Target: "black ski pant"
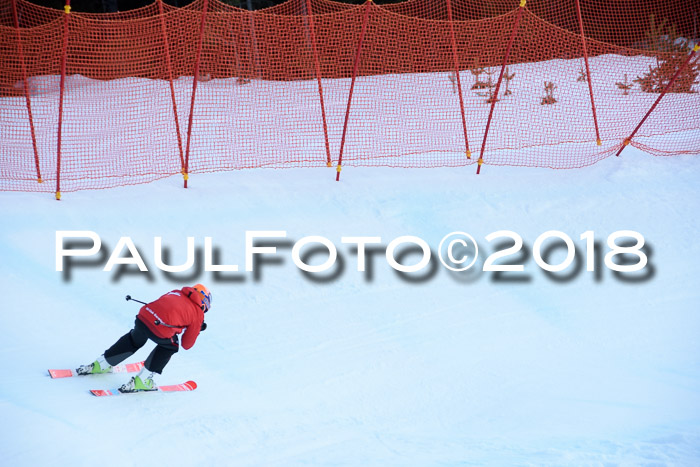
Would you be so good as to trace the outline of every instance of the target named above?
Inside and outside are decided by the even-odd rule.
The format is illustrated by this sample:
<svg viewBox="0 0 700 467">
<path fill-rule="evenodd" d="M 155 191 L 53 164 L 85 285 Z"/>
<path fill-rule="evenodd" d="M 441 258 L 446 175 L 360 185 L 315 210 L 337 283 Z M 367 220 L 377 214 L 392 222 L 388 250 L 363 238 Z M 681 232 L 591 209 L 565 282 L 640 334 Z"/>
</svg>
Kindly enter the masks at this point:
<svg viewBox="0 0 700 467">
<path fill-rule="evenodd" d="M 117 365 L 132 355 L 147 343 L 149 339 L 156 343 L 157 345 L 146 359 L 144 367 L 149 371 L 161 374 L 164 368 L 171 358 L 179 349 L 179 343 L 177 334 L 170 338 L 162 338 L 155 335 L 142 321 L 137 318 L 133 329 L 123 336 L 104 353 L 105 359 L 112 366 Z"/>
</svg>

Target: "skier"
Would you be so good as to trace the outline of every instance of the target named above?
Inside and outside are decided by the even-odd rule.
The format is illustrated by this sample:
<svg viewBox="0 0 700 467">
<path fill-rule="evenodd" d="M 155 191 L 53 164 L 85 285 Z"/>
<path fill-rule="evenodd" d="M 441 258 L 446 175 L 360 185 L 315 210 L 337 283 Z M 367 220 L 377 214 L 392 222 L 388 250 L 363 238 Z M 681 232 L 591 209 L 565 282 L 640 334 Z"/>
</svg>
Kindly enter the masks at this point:
<svg viewBox="0 0 700 467">
<path fill-rule="evenodd" d="M 79 375 L 106 373 L 111 372 L 112 366 L 117 365 L 132 355 L 150 340 L 157 344 L 146 360 L 144 366 L 139 373 L 118 389 L 122 392 L 131 392 L 157 389 L 153 378 L 155 373 L 161 374 L 173 354 L 179 350 L 178 334 L 184 331 L 182 338 L 182 347 L 187 350 L 193 346 L 200 332 L 206 329 L 204 315 L 210 308 L 213 296 L 203 284 L 198 284 L 193 287 L 187 287 L 169 292 L 155 301 L 143 306 L 136 317 L 134 328 L 123 336 L 92 363 L 80 366 L 76 371 Z"/>
</svg>

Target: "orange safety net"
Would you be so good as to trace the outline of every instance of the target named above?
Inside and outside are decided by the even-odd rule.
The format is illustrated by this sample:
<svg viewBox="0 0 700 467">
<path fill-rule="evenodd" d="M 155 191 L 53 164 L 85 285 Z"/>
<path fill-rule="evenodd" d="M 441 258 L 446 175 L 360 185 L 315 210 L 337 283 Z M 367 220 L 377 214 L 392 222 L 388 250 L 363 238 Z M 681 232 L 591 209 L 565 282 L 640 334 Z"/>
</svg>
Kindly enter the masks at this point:
<svg viewBox="0 0 700 467">
<path fill-rule="evenodd" d="M 698 38 L 698 28 L 700 28 L 700 5 L 686 0 L 580 0 L 580 4 L 584 29 L 588 38 L 612 44 L 638 48 L 646 48 L 651 14 L 659 21 L 667 20 L 668 25 L 675 24 L 678 33 L 687 38 Z M 576 1 L 572 0 L 528 0 L 527 7 L 530 12 L 551 24 L 578 34 L 579 30 Z M 452 0 L 452 18 L 457 21 L 465 21 L 492 18 L 512 11 L 519 6 L 519 0 Z M 397 4 L 383 5 L 384 9 L 403 15 L 419 18 L 438 20 L 448 20 L 447 0 L 408 0 Z"/>
<path fill-rule="evenodd" d="M 524 7 L 510 0 L 412 0 L 390 5 L 349 5 L 329 0 L 292 0 L 254 13 L 213 0 L 201 0 L 179 9 L 158 2 L 130 12 L 107 14 L 69 13 L 39 7 L 22 0 L 0 0 L 0 190 L 61 192 L 142 183 L 173 175 L 258 167 L 357 166 L 418 167 L 504 165 L 561 168 L 579 168 L 616 154 L 629 143 L 654 155 L 700 154 L 699 52 L 693 52 L 693 9 L 685 1 L 656 1 L 532 0 Z"/>
</svg>

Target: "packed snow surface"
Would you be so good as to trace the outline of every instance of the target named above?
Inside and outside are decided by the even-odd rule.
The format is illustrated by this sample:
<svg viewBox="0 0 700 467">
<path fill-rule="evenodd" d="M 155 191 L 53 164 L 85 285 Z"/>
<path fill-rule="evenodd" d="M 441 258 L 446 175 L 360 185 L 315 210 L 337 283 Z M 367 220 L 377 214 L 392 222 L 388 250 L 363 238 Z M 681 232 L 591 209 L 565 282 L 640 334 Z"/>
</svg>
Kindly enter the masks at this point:
<svg viewBox="0 0 700 467">
<path fill-rule="evenodd" d="M 144 185 L 64 194 L 60 203 L 45 193 L 0 193 L 0 275 L 5 296 L 0 344 L 0 451 L 3 465 L 558 465 L 698 465 L 700 461 L 700 242 L 700 158 L 689 156 L 657 159 L 629 147 L 621 154 L 584 169 L 568 171 L 485 166 L 478 177 L 473 167 L 436 169 L 345 168 L 338 184 L 333 169 L 250 170 L 192 176 L 186 191 L 179 176 Z M 95 398 L 87 390 L 116 387 L 128 379 L 124 373 L 51 380 L 47 368 L 73 368 L 93 360 L 131 327 L 139 306 L 124 300 L 126 293 L 147 302 L 170 290 L 199 282 L 207 283 L 214 297 L 207 328 L 191 350 L 178 352 L 156 381 L 165 385 L 196 380 L 196 392 Z M 436 255 L 441 238 L 453 231 L 469 232 L 482 248 L 476 265 L 465 273 L 451 273 L 435 259 L 423 270 L 401 276 L 388 264 L 383 251 L 371 255 L 366 272 L 357 272 L 358 254 L 342 237 L 377 236 L 383 249 L 397 237 L 411 235 L 425 239 Z M 585 231 L 593 231 L 601 254 L 608 253 L 607 236 L 623 229 L 643 234 L 650 262 L 642 272 L 614 275 L 601 259 L 587 272 Z M 551 229 L 571 236 L 577 250 L 573 266 L 549 278 L 532 258 L 536 238 Z M 330 271 L 305 275 L 292 261 L 292 245 L 310 234 L 326 237 L 337 247 L 339 259 Z M 102 240 L 102 256 L 74 259 L 82 266 L 56 272 L 56 231 L 94 231 Z M 524 250 L 500 261 L 525 264 L 521 273 L 482 272 L 484 261 L 505 239 L 486 241 L 490 232 L 514 230 L 523 238 Z M 286 231 L 286 238 L 277 239 L 277 254 L 263 254 L 255 272 L 245 272 L 245 231 Z M 150 271 L 146 274 L 133 265 L 102 271 L 121 237 L 130 237 Z M 194 236 L 198 254 L 193 269 L 168 275 L 155 266 L 154 236 L 171 252 L 164 262 L 176 265 L 187 261 L 187 236 Z M 239 265 L 239 272 L 203 272 L 205 236 L 213 238 L 215 264 Z M 324 249 L 306 258 L 309 264 L 322 264 L 329 255 Z M 422 255 L 413 250 L 399 258 L 405 264 L 416 264 Z M 563 262 L 565 248 L 556 248 L 548 262 Z M 143 360 L 154 345 L 149 344 L 128 361 Z"/>
</svg>

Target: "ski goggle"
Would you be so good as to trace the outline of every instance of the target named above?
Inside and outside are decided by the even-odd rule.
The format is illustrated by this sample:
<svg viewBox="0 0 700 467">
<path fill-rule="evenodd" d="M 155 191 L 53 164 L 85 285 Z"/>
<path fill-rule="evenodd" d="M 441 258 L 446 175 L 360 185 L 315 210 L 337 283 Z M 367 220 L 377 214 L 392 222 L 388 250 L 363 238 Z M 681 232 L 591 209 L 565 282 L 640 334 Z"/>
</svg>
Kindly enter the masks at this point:
<svg viewBox="0 0 700 467">
<path fill-rule="evenodd" d="M 212 298 L 210 293 L 204 293 L 206 292 L 200 290 L 200 295 L 201 293 L 203 311 L 206 312 L 210 309 Z"/>
<path fill-rule="evenodd" d="M 201 284 L 197 284 L 194 288 L 196 290 L 200 293 L 201 297 L 200 296 L 202 309 L 205 313 L 210 309 L 212 300 L 212 296 L 208 289 Z"/>
</svg>

